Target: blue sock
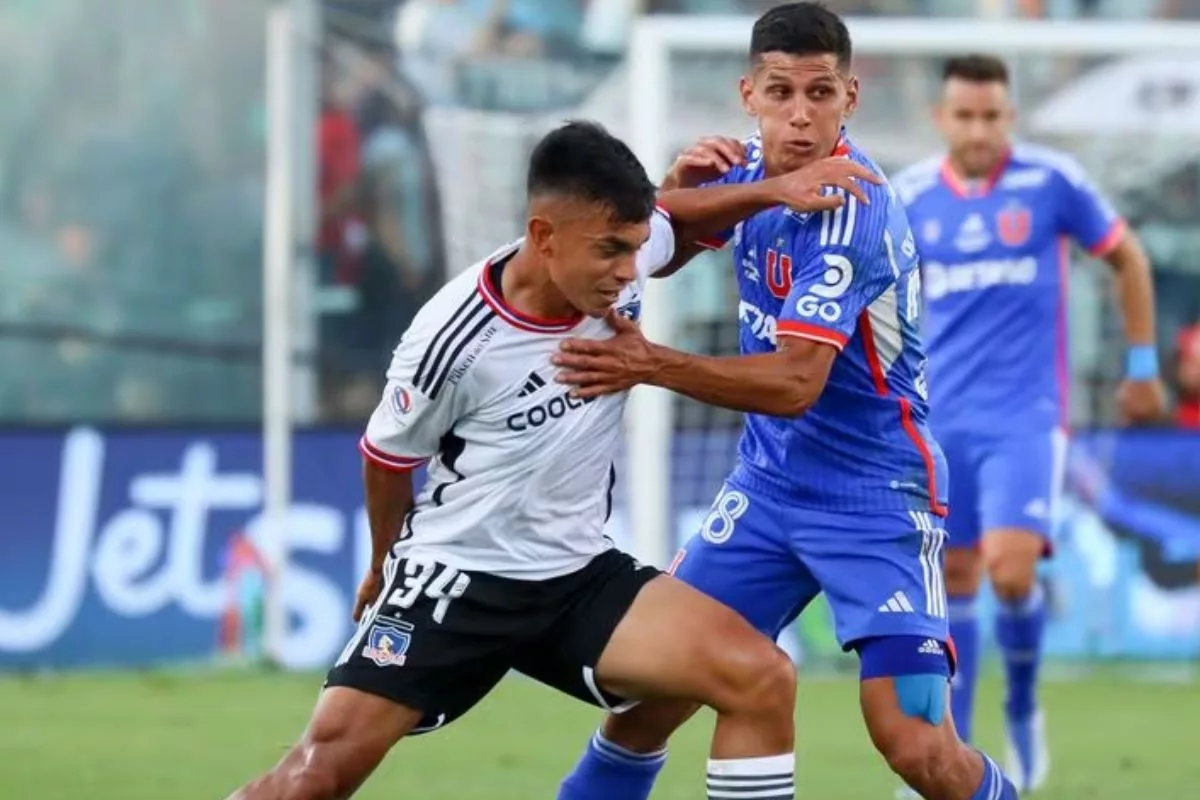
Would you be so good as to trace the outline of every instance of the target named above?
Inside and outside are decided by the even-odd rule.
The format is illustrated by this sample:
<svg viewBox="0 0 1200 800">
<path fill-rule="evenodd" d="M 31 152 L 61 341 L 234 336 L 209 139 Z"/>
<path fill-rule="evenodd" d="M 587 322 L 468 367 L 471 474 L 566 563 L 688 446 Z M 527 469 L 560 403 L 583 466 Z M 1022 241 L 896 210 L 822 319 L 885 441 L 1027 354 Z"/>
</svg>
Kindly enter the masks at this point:
<svg viewBox="0 0 1200 800">
<path fill-rule="evenodd" d="M 952 682 L 951 704 L 954 723 L 962 742 L 970 743 L 972 739 L 974 699 L 978 673 L 979 635 L 975 595 L 965 596 L 952 596 L 948 598 L 949 631 L 957 653 L 957 670 Z"/>
<path fill-rule="evenodd" d="M 1036 709 L 1036 683 L 1040 664 L 1042 636 L 1045 622 L 1045 610 L 1041 585 L 1036 585 L 1028 596 L 1016 602 L 1001 603 L 996 624 L 996 638 L 1004 661 L 1007 677 L 1006 711 L 1010 719 L 1023 720 L 1029 718 Z"/>
<path fill-rule="evenodd" d="M 1018 794 L 1014 785 L 1006 778 L 998 767 L 987 755 L 980 752 L 984 762 L 984 773 L 982 781 L 975 793 L 971 796 L 970 800 L 1017 800 Z"/>
<path fill-rule="evenodd" d="M 574 769 L 561 784 L 556 800 L 647 800 L 653 787 L 655 780 L 667 757 L 666 750 L 648 754 L 634 753 L 608 741 L 601 732 L 597 731 Z"/>
</svg>

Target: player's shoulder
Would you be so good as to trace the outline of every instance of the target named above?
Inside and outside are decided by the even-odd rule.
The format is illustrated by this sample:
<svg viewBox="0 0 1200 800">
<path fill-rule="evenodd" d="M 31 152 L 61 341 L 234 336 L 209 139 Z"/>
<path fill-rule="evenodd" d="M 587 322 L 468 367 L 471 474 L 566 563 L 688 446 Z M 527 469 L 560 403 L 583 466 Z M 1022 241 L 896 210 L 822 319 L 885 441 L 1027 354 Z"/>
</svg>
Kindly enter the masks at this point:
<svg viewBox="0 0 1200 800">
<path fill-rule="evenodd" d="M 445 284 L 417 313 L 394 352 L 391 372 L 410 375 L 412 386 L 432 398 L 447 385 L 459 385 L 480 361 L 479 357 L 501 327 L 495 308 L 486 295 L 486 272 L 495 259 L 510 254 L 516 244 L 501 249 L 488 258 L 471 266 Z"/>
<path fill-rule="evenodd" d="M 1010 166 L 1002 180 L 1002 188 L 1009 188 L 1006 184 L 1026 182 L 1032 184 L 1038 182 L 1039 176 L 1044 183 L 1050 183 L 1052 179 L 1062 180 L 1074 186 L 1087 184 L 1089 180 L 1086 170 L 1074 156 L 1064 151 L 1045 145 L 1028 142 L 1020 142 L 1013 145 Z"/>
<path fill-rule="evenodd" d="M 743 162 L 726 175 L 723 182 L 746 183 L 760 180 L 764 177 L 763 170 L 763 148 L 761 136 L 757 131 L 741 139 L 744 150 L 743 155 Z"/>
<path fill-rule="evenodd" d="M 902 203 L 906 205 L 910 205 L 940 185 L 941 179 L 941 172 L 944 161 L 944 154 L 931 156 L 908 166 L 894 173 L 891 177 L 891 182 Z"/>
<path fill-rule="evenodd" d="M 406 335 L 409 340 L 427 340 L 435 337 L 438 331 L 457 321 L 464 320 L 473 311 L 481 313 L 480 306 L 486 306 L 486 302 L 479 289 L 488 260 L 473 264 L 445 283 L 416 313 Z"/>
</svg>

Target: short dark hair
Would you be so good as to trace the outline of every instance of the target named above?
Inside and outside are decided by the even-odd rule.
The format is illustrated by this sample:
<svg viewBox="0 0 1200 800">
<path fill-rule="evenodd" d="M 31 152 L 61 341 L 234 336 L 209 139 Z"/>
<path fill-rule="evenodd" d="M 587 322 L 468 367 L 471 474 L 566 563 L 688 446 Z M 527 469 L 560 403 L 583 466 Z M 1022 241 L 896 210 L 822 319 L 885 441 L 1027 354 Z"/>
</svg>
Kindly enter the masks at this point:
<svg viewBox="0 0 1200 800">
<path fill-rule="evenodd" d="M 955 78 L 973 83 L 990 83 L 997 82 L 1005 85 L 1009 84 L 1009 74 L 1007 66 L 999 57 L 983 54 L 968 54 L 950 58 L 946 60 L 943 66 L 942 75 L 943 82 Z"/>
<path fill-rule="evenodd" d="M 588 121 L 570 121 L 548 134 L 535 146 L 530 159 L 527 181 L 528 197 L 546 194 L 557 194 L 607 206 L 614 221 L 624 223 L 643 222 L 651 217 L 655 206 L 656 188 L 647 175 L 643 166 L 627 145 L 597 123 Z"/>
<path fill-rule="evenodd" d="M 841 17 L 821 3 L 808 1 L 787 3 L 770 8 L 758 18 L 753 27 L 750 44 L 750 59 L 754 63 L 766 53 L 777 52 L 799 56 L 821 54 L 835 54 L 840 69 L 848 68 L 852 58 L 852 42 L 847 26 Z"/>
</svg>

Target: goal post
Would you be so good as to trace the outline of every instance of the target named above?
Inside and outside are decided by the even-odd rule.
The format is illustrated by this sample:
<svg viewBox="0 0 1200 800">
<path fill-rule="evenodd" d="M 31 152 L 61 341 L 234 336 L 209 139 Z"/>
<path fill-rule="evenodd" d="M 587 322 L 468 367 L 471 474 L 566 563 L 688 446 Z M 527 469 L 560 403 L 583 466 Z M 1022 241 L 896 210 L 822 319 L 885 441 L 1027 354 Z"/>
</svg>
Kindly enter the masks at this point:
<svg viewBox="0 0 1200 800">
<path fill-rule="evenodd" d="M 1120 59 L 1144 56 L 1200 59 L 1200 22 L 1171 22 L 884 18 L 849 18 L 856 62 L 866 59 L 921 61 L 972 51 L 993 53 L 1022 68 L 1035 61 L 1061 63 L 1065 60 Z M 731 102 L 728 114 L 718 109 L 707 116 L 725 120 L 724 129 L 697 129 L 699 115 L 692 115 L 686 91 L 682 93 L 677 61 L 711 56 L 722 60 L 721 85 L 710 88 L 735 100 L 736 75 L 748 46 L 754 18 L 746 16 L 642 16 L 633 27 L 628 54 L 626 104 L 628 140 L 654 180 L 664 174 L 677 150 L 705 134 L 744 134 L 751 126 Z M 659 566 L 666 564 L 676 544 L 679 481 L 672 475 L 678 463 L 702 470 L 704 490 L 715 493 L 731 463 L 730 449 L 704 449 L 679 457 L 677 400 L 663 390 L 640 386 L 632 395 L 627 420 L 627 519 L 636 555 Z M 690 293 L 672 286 L 675 279 L 650 282 L 643 303 L 645 332 L 653 340 L 679 345 L 681 312 L 691 300 Z M 867 108 L 879 101 L 898 102 L 871 90 L 873 77 L 866 76 L 862 105 Z M 926 105 L 933 98 L 916 89 L 898 100 Z M 1024 112 L 1022 71 L 1014 71 L 1014 96 Z M 732 325 L 737 302 L 728 298 L 723 313 Z M 921 66 L 921 79 L 927 83 L 929 68 Z"/>
</svg>

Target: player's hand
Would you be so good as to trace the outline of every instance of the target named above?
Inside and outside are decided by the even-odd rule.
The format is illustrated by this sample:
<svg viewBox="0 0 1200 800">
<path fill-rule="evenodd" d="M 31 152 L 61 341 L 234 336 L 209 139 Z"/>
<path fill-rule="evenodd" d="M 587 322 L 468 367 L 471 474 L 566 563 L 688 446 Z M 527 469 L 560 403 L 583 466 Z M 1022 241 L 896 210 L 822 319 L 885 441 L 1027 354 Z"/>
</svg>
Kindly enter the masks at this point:
<svg viewBox="0 0 1200 800">
<path fill-rule="evenodd" d="M 563 370 L 557 377 L 558 382 L 573 386 L 572 396 L 584 399 L 625 391 L 652 378 L 660 368 L 655 348 L 643 335 L 637 325 L 610 309 L 606 320 L 616 333 L 608 340 L 566 339 L 560 346 L 560 350 L 551 361 Z"/>
<path fill-rule="evenodd" d="M 382 570 L 371 568 L 361 582 L 356 593 L 352 617 L 356 623 L 360 621 L 365 610 L 376 601 L 383 589 L 383 581 Z"/>
<path fill-rule="evenodd" d="M 1128 424 L 1151 424 L 1164 420 L 1166 412 L 1165 390 L 1159 379 L 1138 381 L 1124 380 L 1119 386 L 1117 392 L 1118 411 L 1122 422 Z"/>
<path fill-rule="evenodd" d="M 775 197 L 778 205 L 784 205 L 798 212 L 816 212 L 839 208 L 846 202 L 845 196 L 838 193 L 825 193 L 827 187 L 841 188 L 866 206 L 870 203 L 864 188 L 865 183 L 879 185 L 883 183 L 883 178 L 865 166 L 844 157 L 829 157 L 809 164 L 801 168 L 766 181 Z"/>
<path fill-rule="evenodd" d="M 728 137 L 715 136 L 703 138 L 682 152 L 676 159 L 660 186 L 662 191 L 687 188 L 694 188 L 704 183 L 718 179 L 735 166 L 744 163 L 745 146 L 740 140 Z"/>
</svg>

